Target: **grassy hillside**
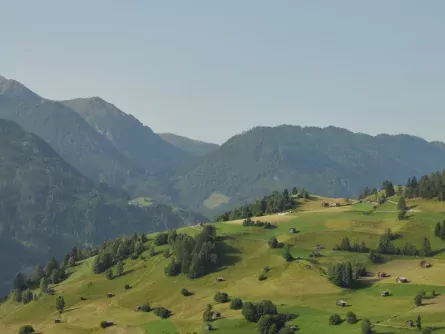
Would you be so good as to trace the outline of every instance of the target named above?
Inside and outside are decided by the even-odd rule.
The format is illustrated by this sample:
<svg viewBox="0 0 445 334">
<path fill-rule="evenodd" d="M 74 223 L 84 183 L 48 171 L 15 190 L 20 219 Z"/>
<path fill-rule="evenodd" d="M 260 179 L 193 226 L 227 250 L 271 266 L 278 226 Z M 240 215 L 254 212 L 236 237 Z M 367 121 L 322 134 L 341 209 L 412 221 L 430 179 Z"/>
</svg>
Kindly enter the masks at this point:
<svg viewBox="0 0 445 334">
<path fill-rule="evenodd" d="M 255 302 L 270 300 L 278 307 L 278 311 L 298 314 L 297 318 L 287 323 L 298 327 L 301 333 L 360 333 L 361 319 L 368 318 L 373 324 L 375 333 L 412 333 L 405 326 L 406 320 L 415 320 L 421 314 L 424 327 L 430 326 L 440 328 L 433 333 L 445 333 L 443 310 L 445 306 L 445 284 L 442 278 L 445 271 L 445 242 L 434 236 L 434 227 L 437 221 L 442 220 L 445 208 L 439 201 L 409 200 L 408 206 L 415 206 L 404 221 L 397 221 L 396 197 L 375 209 L 370 205 L 360 203 L 333 208 L 321 208 L 321 202 L 335 200 L 317 197 L 309 200 L 301 200 L 297 209 L 286 215 L 273 214 L 258 219 L 274 223 L 277 228 L 269 229 L 243 226 L 242 221 L 234 221 L 215 224 L 218 234 L 227 246 L 227 254 L 231 260 L 218 271 L 194 280 L 182 276 L 168 277 L 164 276 L 164 268 L 170 261 L 161 254 L 168 246 L 156 246 L 157 256 L 150 257 L 148 249 L 137 260 L 125 260 L 123 276 L 108 280 L 102 275 L 92 275 L 93 258 L 87 259 L 75 267 L 67 280 L 55 286 L 56 296 L 44 295 L 40 300 L 23 305 L 8 300 L 0 306 L 0 328 L 3 333 L 15 333 L 21 324 L 30 324 L 46 334 L 57 333 L 203 333 L 202 314 L 207 304 L 212 304 L 215 310 L 221 313 L 221 318 L 211 322 L 217 333 L 257 333 L 257 324 L 247 322 L 238 310 L 231 310 L 228 303 L 218 303 L 213 300 L 214 294 L 219 291 L 228 293 L 229 297 Z M 420 248 L 424 237 L 428 237 L 436 255 L 428 259 L 432 268 L 419 268 L 419 261 L 424 257 L 386 256 L 383 264 L 370 263 L 368 254 L 332 250 L 346 236 L 353 242 L 364 242 L 371 248 L 376 248 L 380 238 L 389 228 L 400 236 L 394 241 L 398 246 L 409 242 Z M 343 260 L 365 265 L 370 276 L 357 280 L 353 288 L 345 289 L 335 286 L 326 279 L 326 271 L 330 264 Z M 135 307 L 148 302 L 151 307 L 162 306 L 174 312 L 170 318 L 162 320 L 152 313 L 137 312 Z M 292 255 L 303 259 L 286 262 L 281 255 L 282 250 L 268 248 L 268 240 L 273 236 L 289 246 Z M 343 323 L 337 326 L 329 326 L 328 319 L 332 313 L 337 313 L 344 319 L 348 311 L 356 313 L 359 320 L 356 324 Z M 55 300 L 60 294 L 65 298 L 67 305 L 60 324 L 52 323 L 56 317 Z M 194 225 L 177 231 L 195 236 L 202 228 Z M 426 294 L 421 307 L 414 307 L 414 296 L 423 290 Z M 100 320 L 112 321 L 116 324 L 105 331 L 98 328 Z M 309 258 L 309 254 L 315 250 L 317 244 L 322 244 L 321 257 Z M 257 280 L 265 265 L 271 267 L 265 280 Z M 405 284 L 395 283 L 395 277 L 406 276 L 410 282 Z M 335 300 L 346 300 L 350 307 L 336 307 Z M 379 271 L 386 271 L 391 277 L 378 279 L 375 274 Z M 179 292 L 186 287 L 193 295 L 185 297 Z M 153 245 L 154 234 L 145 245 L 146 249 Z M 392 296 L 381 298 L 381 291 L 389 291 Z M 219 275 L 225 278 L 224 282 L 214 282 Z M 296 228 L 299 233 L 290 233 L 288 228 Z M 114 298 L 106 298 L 107 293 L 115 294 Z M 129 284 L 133 287 L 126 291 L 124 284 Z M 430 298 L 433 289 L 436 295 Z"/>
<path fill-rule="evenodd" d="M 41 260 L 47 258 L 52 254 L 60 254 L 75 245 L 82 245 L 86 243 L 96 244 L 104 240 L 137 231 L 156 231 L 183 226 L 188 223 L 203 219 L 202 216 L 157 203 L 144 207 L 135 206 L 128 203 L 129 197 L 124 191 L 112 188 L 103 183 L 97 186 L 62 159 L 46 142 L 32 133 L 26 132 L 13 122 L 0 119 L 0 155 L 1 159 L 0 170 L 0 266 L 4 269 L 0 270 L 0 294 L 6 293 L 4 283 L 9 285 L 15 272 L 22 266 L 36 263 L 37 259 Z"/>
<path fill-rule="evenodd" d="M 396 184 L 404 182 L 413 175 L 421 175 L 434 170 L 442 169 L 445 164 L 445 151 L 443 146 L 416 137 L 404 135 L 393 136 L 387 135 L 371 136 L 333 127 L 322 128 L 291 126 L 280 126 L 276 127 L 258 127 L 231 138 L 215 151 L 208 154 L 198 161 L 194 167 L 179 172 L 176 187 L 178 194 L 178 202 L 203 211 L 210 210 L 216 214 L 241 203 L 250 202 L 273 191 L 291 187 L 295 185 L 299 188 L 305 187 L 315 193 L 337 197 L 357 197 L 365 186 L 379 185 L 382 179 L 390 179 Z M 212 197 L 214 193 L 229 199 L 217 206 L 213 204 Z"/>
<path fill-rule="evenodd" d="M 203 156 L 217 149 L 219 145 L 196 140 L 170 133 L 162 133 L 158 135 L 163 138 L 167 142 L 179 148 L 196 156 Z"/>
</svg>

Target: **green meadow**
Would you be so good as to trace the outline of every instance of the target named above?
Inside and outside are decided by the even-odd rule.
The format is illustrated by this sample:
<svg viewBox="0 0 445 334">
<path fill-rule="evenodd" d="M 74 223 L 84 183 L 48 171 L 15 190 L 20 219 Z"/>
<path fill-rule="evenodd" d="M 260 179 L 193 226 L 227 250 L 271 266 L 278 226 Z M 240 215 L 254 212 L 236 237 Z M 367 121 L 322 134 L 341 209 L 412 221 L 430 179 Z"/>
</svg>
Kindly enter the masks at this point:
<svg viewBox="0 0 445 334">
<path fill-rule="evenodd" d="M 163 270 L 169 261 L 161 254 L 168 246 L 156 247 L 157 255 L 151 258 L 148 252 L 152 239 L 145 245 L 147 250 L 137 260 L 125 260 L 123 275 L 110 280 L 92 273 L 93 258 L 82 261 L 70 271 L 70 278 L 53 287 L 57 293 L 53 296 L 47 295 L 26 305 L 16 303 L 9 299 L 0 305 L 0 333 L 16 333 L 21 325 L 30 324 L 39 332 L 47 334 L 60 333 L 204 333 L 202 314 L 207 304 L 212 304 L 214 310 L 221 313 L 221 318 L 211 323 L 216 334 L 258 334 L 257 324 L 247 322 L 238 310 L 230 310 L 229 303 L 219 304 L 212 299 L 217 291 L 228 293 L 229 297 L 255 302 L 270 300 L 278 307 L 279 312 L 295 313 L 299 316 L 286 324 L 297 326 L 297 333 L 361 333 L 361 319 L 370 319 L 375 333 L 414 333 L 414 329 L 407 328 L 405 322 L 422 316 L 423 326 L 437 328 L 433 333 L 445 333 L 445 242 L 434 236 L 434 225 L 445 218 L 442 203 L 430 201 L 409 201 L 409 205 L 414 207 L 403 222 L 397 220 L 396 204 L 389 202 L 375 208 L 368 204 L 354 204 L 333 208 L 322 208 L 320 204 L 323 198 L 301 202 L 296 210 L 285 215 L 274 215 L 257 218 L 277 225 L 272 229 L 242 226 L 242 221 L 214 223 L 226 246 L 225 263 L 218 271 L 193 281 L 184 276 L 166 277 Z M 346 236 L 352 242 L 365 242 L 368 247 L 375 248 L 381 235 L 389 229 L 401 235 L 394 243 L 401 246 L 408 242 L 421 249 L 424 237 L 428 237 L 436 255 L 428 260 L 432 268 L 420 268 L 419 263 L 422 257 L 388 256 L 385 263 L 377 265 L 370 263 L 368 254 L 334 251 L 334 247 Z M 329 264 L 346 259 L 353 264 L 364 264 L 371 276 L 358 280 L 355 289 L 342 289 L 330 283 L 325 276 Z M 268 240 L 273 236 L 289 246 L 292 256 L 303 258 L 287 263 L 281 255 L 282 249 L 269 249 Z M 147 303 L 152 307 L 162 306 L 172 311 L 172 316 L 164 321 L 151 312 L 137 312 L 136 306 Z M 337 326 L 328 325 L 328 317 L 335 312 L 344 319 L 348 311 L 354 312 L 360 320 L 355 324 L 343 323 Z M 65 298 L 66 306 L 59 325 L 53 320 L 58 317 L 55 307 L 55 300 L 60 294 Z M 424 304 L 419 307 L 414 307 L 414 296 L 421 291 L 425 292 Z M 196 235 L 201 228 L 195 225 L 177 231 Z M 323 246 L 320 257 L 310 259 L 309 254 L 316 250 L 316 244 Z M 101 320 L 114 321 L 114 326 L 104 329 L 98 328 Z M 394 279 L 399 276 L 406 276 L 411 282 L 399 285 Z M 270 268 L 264 281 L 257 280 L 266 265 Z M 379 271 L 387 272 L 391 277 L 378 279 L 375 274 Z M 348 307 L 340 308 L 334 302 L 339 299 L 347 301 Z M 185 298 L 180 292 L 183 287 L 193 294 Z M 381 298 L 381 291 L 389 291 L 392 296 Z M 225 281 L 217 283 L 215 278 L 221 276 Z M 125 291 L 124 284 L 131 284 L 131 289 Z M 289 228 L 296 228 L 298 233 L 290 233 Z M 114 298 L 107 298 L 106 293 L 114 293 Z"/>
</svg>

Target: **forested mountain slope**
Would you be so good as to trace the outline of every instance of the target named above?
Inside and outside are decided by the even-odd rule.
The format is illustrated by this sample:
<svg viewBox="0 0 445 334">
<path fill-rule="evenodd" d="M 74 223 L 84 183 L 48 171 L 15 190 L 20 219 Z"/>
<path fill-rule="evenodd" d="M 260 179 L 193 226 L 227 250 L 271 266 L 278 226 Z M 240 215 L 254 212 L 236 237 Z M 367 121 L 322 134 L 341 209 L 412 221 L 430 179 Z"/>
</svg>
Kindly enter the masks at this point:
<svg viewBox="0 0 445 334">
<path fill-rule="evenodd" d="M 192 168 L 179 172 L 176 186 L 179 202 L 206 211 L 209 200 L 215 192 L 219 196 L 227 196 L 229 202 L 212 211 L 219 213 L 231 205 L 251 201 L 272 191 L 294 186 L 310 188 L 312 192 L 334 197 L 347 196 L 357 196 L 366 185 L 377 184 L 386 177 L 396 182 L 403 182 L 412 175 L 419 175 L 445 167 L 445 147 L 437 143 L 430 143 L 420 138 L 407 135 L 383 135 L 373 136 L 357 133 L 334 127 L 323 128 L 291 126 L 284 125 L 276 127 L 258 127 L 230 139 L 217 150 L 206 155 Z"/>
<path fill-rule="evenodd" d="M 196 140 L 170 133 L 162 133 L 158 135 L 160 135 L 164 140 L 177 147 L 196 156 L 201 156 L 205 155 L 210 152 L 215 151 L 219 146 L 219 145 L 211 143 Z"/>
<path fill-rule="evenodd" d="M 166 205 L 154 203 L 148 207 L 143 208 L 129 204 L 129 197 L 126 192 L 111 188 L 102 183 L 97 186 L 64 161 L 46 142 L 32 133 L 26 132 L 16 124 L 8 120 L 0 120 L 0 240 L 0 254 L 10 254 L 15 248 L 13 259 L 0 257 L 1 275 L 0 280 L 10 279 L 19 266 L 26 265 L 31 259 L 34 264 L 36 257 L 43 258 L 51 253 L 65 251 L 77 244 L 91 243 L 95 244 L 104 240 L 136 231 L 142 232 L 164 230 L 169 228 L 182 226 L 189 222 L 195 223 L 197 219 L 203 219 L 202 216 L 190 214 Z"/>
<path fill-rule="evenodd" d="M 120 110 L 115 106 L 97 97 L 91 98 L 80 98 L 61 102 L 76 112 L 82 117 L 95 129 L 110 141 L 119 151 L 123 155 L 141 167 L 151 172 L 170 167 L 175 166 L 185 161 L 190 160 L 191 156 L 185 151 L 165 141 L 151 130 L 148 126 L 145 126 L 133 116 L 125 113 Z"/>
</svg>

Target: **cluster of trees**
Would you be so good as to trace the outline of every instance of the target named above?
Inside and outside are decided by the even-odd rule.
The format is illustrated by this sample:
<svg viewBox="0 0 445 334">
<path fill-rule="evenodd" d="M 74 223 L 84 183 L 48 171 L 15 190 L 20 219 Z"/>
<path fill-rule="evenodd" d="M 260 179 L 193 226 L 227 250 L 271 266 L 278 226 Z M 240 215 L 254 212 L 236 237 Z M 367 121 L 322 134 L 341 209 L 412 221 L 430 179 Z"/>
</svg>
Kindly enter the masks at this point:
<svg viewBox="0 0 445 334">
<path fill-rule="evenodd" d="M 264 222 L 257 220 L 258 221 L 254 221 L 249 217 L 243 221 L 243 226 L 246 227 L 261 227 L 265 229 L 269 229 L 277 227 L 276 226 L 269 222 Z"/>
<path fill-rule="evenodd" d="M 338 262 L 340 263 L 335 263 L 331 265 L 328 269 L 328 279 L 334 284 L 340 287 L 345 287 L 343 288 L 351 287 L 354 281 L 353 272 L 352 266 L 350 262 Z"/>
<path fill-rule="evenodd" d="M 381 236 L 379 242 L 377 249 L 377 252 L 384 254 L 402 255 L 411 256 L 417 256 L 421 254 L 425 256 L 430 256 L 432 252 L 431 245 L 429 239 L 425 237 L 423 243 L 423 247 L 421 252 L 414 245 L 407 243 L 402 247 L 397 247 L 393 244 L 392 240 L 396 239 L 396 235 L 392 234 L 391 230 L 388 230 L 386 234 Z"/>
<path fill-rule="evenodd" d="M 368 253 L 370 250 L 363 241 L 361 244 L 355 243 L 351 245 L 350 241 L 349 241 L 348 237 L 343 237 L 341 243 L 335 247 L 334 246 L 334 250 L 352 252 Z"/>
<path fill-rule="evenodd" d="M 226 221 L 240 219 L 244 219 L 249 218 L 255 216 L 262 216 L 266 214 L 271 214 L 280 212 L 291 209 L 293 208 L 294 204 L 292 197 L 287 189 L 283 189 L 285 190 L 282 192 L 275 191 L 252 204 L 248 204 L 234 209 L 226 212 L 216 217 L 215 221 Z M 304 188 L 299 195 L 304 198 L 309 198 L 309 194 Z"/>
<path fill-rule="evenodd" d="M 380 188 L 384 193 L 384 197 L 389 197 L 394 196 L 398 190 L 399 191 L 400 191 L 399 187 L 396 192 L 396 190 L 392 182 L 387 180 L 383 182 Z M 378 195 L 379 192 L 377 188 L 374 188 L 370 189 L 369 187 L 365 187 L 363 191 L 359 196 L 359 199 L 363 199 L 372 195 Z"/>
<path fill-rule="evenodd" d="M 31 290 L 40 287 L 40 293 L 51 293 L 52 290 L 47 287 L 49 283 L 55 284 L 60 282 L 66 278 L 66 267 L 70 264 L 66 262 L 62 265 L 53 257 L 48 262 L 45 267 L 38 265 L 35 268 L 32 274 L 27 277 L 20 272 L 15 275 L 13 282 L 13 291 L 12 295 L 14 300 L 17 302 L 27 303 L 33 300 L 37 300 L 38 298 L 37 294 L 33 294 Z"/>
<path fill-rule="evenodd" d="M 409 178 L 406 184 L 405 189 L 405 197 L 411 198 L 420 197 L 430 199 L 434 198 L 443 199 L 445 192 L 445 169 L 444 171 L 431 173 L 432 174 L 422 176 L 418 181 L 416 177 Z"/>
<path fill-rule="evenodd" d="M 140 235 L 135 233 L 130 237 L 123 237 L 102 243 L 99 249 L 93 265 L 93 273 L 98 274 L 105 272 L 117 263 L 129 257 L 136 258 L 145 250 L 144 245 L 148 240 L 144 232 Z M 107 278 L 111 274 L 112 277 L 112 271 L 107 271 Z"/>
<path fill-rule="evenodd" d="M 203 230 L 195 237 L 185 234 L 177 234 L 176 230 L 172 230 L 168 232 L 167 241 L 172 249 L 172 256 L 170 264 L 165 269 L 166 276 L 174 276 L 182 273 L 193 279 L 203 276 L 214 270 L 218 266 L 220 257 L 217 239 L 215 226 L 211 225 L 204 225 Z"/>
<path fill-rule="evenodd" d="M 265 300 L 257 304 L 254 304 L 250 302 L 246 302 L 242 303 L 242 314 L 248 322 L 253 322 L 258 323 L 258 329 L 260 333 L 275 334 L 281 334 L 294 332 L 289 329 L 290 328 L 285 327 L 285 323 L 290 320 L 294 319 L 297 316 L 293 314 L 279 314 L 276 307 L 271 301 Z"/>
</svg>

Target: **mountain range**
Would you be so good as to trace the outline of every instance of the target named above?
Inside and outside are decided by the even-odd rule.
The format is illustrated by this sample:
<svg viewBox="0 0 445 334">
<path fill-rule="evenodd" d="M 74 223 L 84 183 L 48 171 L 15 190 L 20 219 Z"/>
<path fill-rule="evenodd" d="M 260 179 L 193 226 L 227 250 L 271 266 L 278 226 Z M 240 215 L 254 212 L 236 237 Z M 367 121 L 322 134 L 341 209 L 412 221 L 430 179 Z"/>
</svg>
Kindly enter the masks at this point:
<svg viewBox="0 0 445 334">
<path fill-rule="evenodd" d="M 0 117 L 15 122 L 26 131 L 33 133 L 44 140 L 69 164 L 97 185 L 100 181 L 112 187 L 126 190 L 131 197 L 146 196 L 158 201 L 199 211 L 207 215 L 212 216 L 239 204 L 251 201 L 272 191 L 294 186 L 306 188 L 313 192 L 336 197 L 356 197 L 365 186 L 375 186 L 385 177 L 402 183 L 408 176 L 424 174 L 432 170 L 442 169 L 445 164 L 445 144 L 438 142 L 428 142 L 420 138 L 408 135 L 384 135 L 372 136 L 331 126 L 324 128 L 285 125 L 276 127 L 257 127 L 231 138 L 221 145 L 207 143 L 168 133 L 157 134 L 150 128 L 112 104 L 98 97 L 73 99 L 64 101 L 52 101 L 38 95 L 17 81 L 0 77 Z"/>
<path fill-rule="evenodd" d="M 110 187 L 105 183 L 95 183 L 86 177 L 60 157 L 48 143 L 34 134 L 25 131 L 12 121 L 0 119 L 0 263 L 2 269 L 0 275 L 0 293 L 7 291 L 5 284 L 9 286 L 13 274 L 20 268 L 46 259 L 51 255 L 66 251 L 75 245 L 95 244 L 116 236 L 136 232 L 159 231 L 205 220 L 203 216 L 153 201 L 151 205 L 142 207 L 131 203 L 129 195 L 124 190 Z"/>
</svg>

